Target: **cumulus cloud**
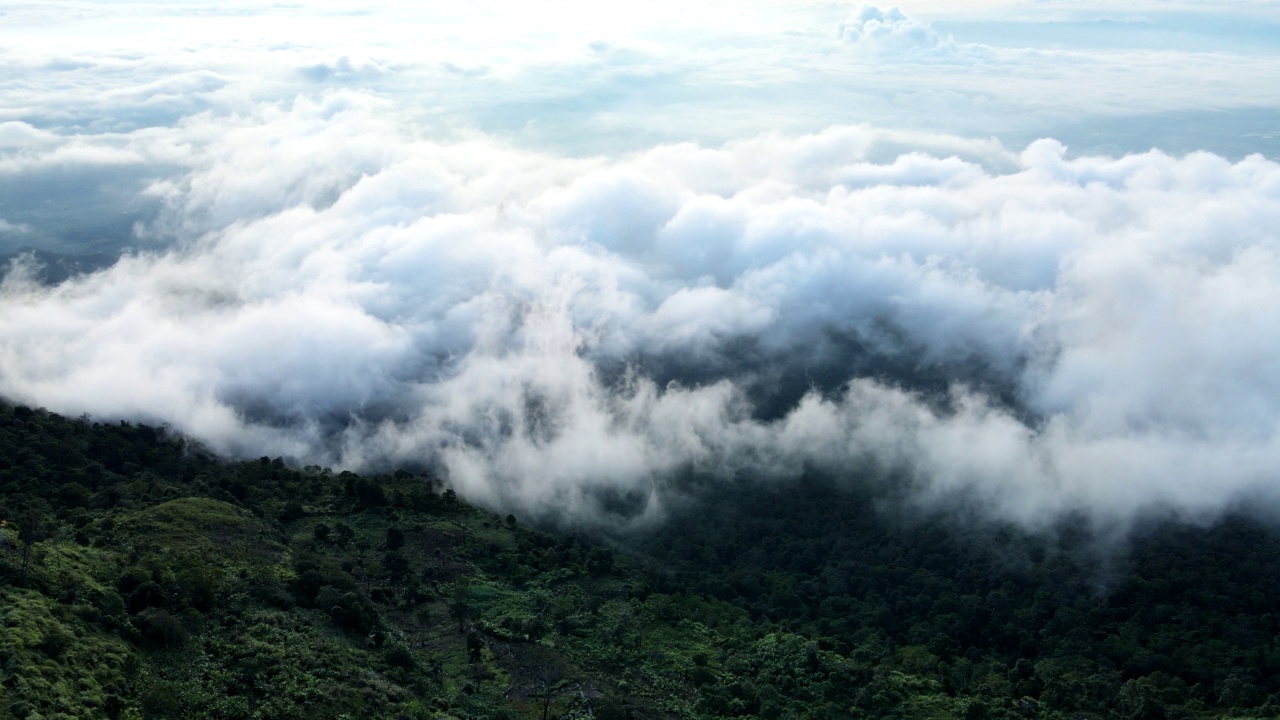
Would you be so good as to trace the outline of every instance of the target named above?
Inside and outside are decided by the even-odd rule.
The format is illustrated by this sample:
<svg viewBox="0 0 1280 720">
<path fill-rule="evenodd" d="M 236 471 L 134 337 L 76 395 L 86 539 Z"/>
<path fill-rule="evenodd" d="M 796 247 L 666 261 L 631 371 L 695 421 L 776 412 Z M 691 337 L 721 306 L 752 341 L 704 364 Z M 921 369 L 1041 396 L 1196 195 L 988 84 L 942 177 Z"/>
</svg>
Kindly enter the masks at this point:
<svg viewBox="0 0 1280 720">
<path fill-rule="evenodd" d="M 943 37 L 927 23 L 905 14 L 896 6 L 883 9 L 874 5 L 863 4 L 858 6 L 847 19 L 839 24 L 837 31 L 842 41 L 878 52 L 934 52 L 941 53 L 954 52 L 957 47 L 953 39 Z"/>
<path fill-rule="evenodd" d="M 640 522 L 660 516 L 686 477 L 786 480 L 814 467 L 839 478 L 872 476 L 907 485 L 923 504 L 973 499 L 1000 517 L 1035 526 L 1073 510 L 1120 524 L 1152 509 L 1205 518 L 1244 498 L 1275 495 L 1280 448 L 1279 289 L 1280 166 L 1257 155 L 1234 163 L 1210 154 L 1070 158 L 1061 144 L 1047 139 L 1013 152 L 995 143 L 846 126 L 798 137 L 767 135 L 717 146 L 665 145 L 623 157 L 578 159 L 517 149 L 488 139 L 433 144 L 386 120 L 379 100 L 345 93 L 233 118 L 195 117 L 184 126 L 187 172 L 150 188 L 165 208 L 141 230 L 166 243 L 55 287 L 38 284 L 27 261 L 17 260 L 0 289 L 0 394 L 64 412 L 167 422 L 230 455 L 275 455 L 357 469 L 430 464 L 472 498 L 538 515 L 594 522 Z"/>
<path fill-rule="evenodd" d="M 892 66 L 900 74 L 906 66 L 918 64 L 930 66 L 933 72 L 940 72 L 942 68 L 950 66 L 953 72 L 969 73 L 967 68 L 992 66 L 998 76 L 1025 72 L 1035 63 L 1028 61 L 1039 57 L 1039 52 L 1018 46 L 999 48 L 975 42 L 958 42 L 953 36 L 937 31 L 929 21 L 904 13 L 897 5 L 884 8 L 870 4 L 859 4 L 836 27 L 836 34 L 840 42 L 854 53 L 859 62 Z M 913 94 L 915 103 L 946 101 L 948 97 L 956 100 L 953 82 L 950 89 L 943 87 L 916 90 Z M 1082 55 L 1073 58 L 1059 57 L 1054 64 L 1070 66 L 1086 60 Z"/>
</svg>

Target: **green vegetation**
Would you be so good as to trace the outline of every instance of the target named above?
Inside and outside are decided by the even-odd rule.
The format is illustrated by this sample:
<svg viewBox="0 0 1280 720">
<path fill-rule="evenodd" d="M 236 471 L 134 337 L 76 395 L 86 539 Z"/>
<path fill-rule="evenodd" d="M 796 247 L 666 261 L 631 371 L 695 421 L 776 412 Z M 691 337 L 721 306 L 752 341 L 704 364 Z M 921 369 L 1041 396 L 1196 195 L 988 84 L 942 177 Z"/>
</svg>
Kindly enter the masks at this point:
<svg viewBox="0 0 1280 720">
<path fill-rule="evenodd" d="M 937 522 L 888 521 L 865 496 L 816 482 L 780 489 L 740 488 L 731 505 L 710 503 L 629 546 L 545 532 L 468 505 L 430 477 L 402 472 L 374 477 L 287 466 L 277 458 L 231 464 L 164 430 L 0 405 L 0 718 L 603 718 L 1138 718 L 1276 717 L 1280 701 L 1280 540 L 1243 519 L 1205 531 L 1153 525 L 1120 564 L 1100 565 L 1080 533 L 1033 539 L 997 527 L 966 542 Z"/>
<path fill-rule="evenodd" d="M 697 515 L 677 519 L 642 545 L 654 562 L 654 589 L 695 593 L 740 607 L 762 626 L 783 627 L 855 662 L 848 677 L 865 690 L 855 695 L 854 707 L 875 716 L 885 701 L 909 717 L 944 717 L 956 707 L 927 697 L 938 690 L 947 698 L 967 698 L 977 718 L 1002 715 L 1135 718 L 1280 717 L 1280 535 L 1259 520 L 1237 515 L 1207 529 L 1156 520 L 1136 530 L 1124 548 L 1101 545 L 1082 518 L 1070 518 L 1043 535 L 1029 535 L 967 517 L 962 520 L 910 509 L 907 501 L 886 502 L 887 490 L 807 478 L 787 487 L 743 487 L 731 504 L 704 501 Z"/>
</svg>

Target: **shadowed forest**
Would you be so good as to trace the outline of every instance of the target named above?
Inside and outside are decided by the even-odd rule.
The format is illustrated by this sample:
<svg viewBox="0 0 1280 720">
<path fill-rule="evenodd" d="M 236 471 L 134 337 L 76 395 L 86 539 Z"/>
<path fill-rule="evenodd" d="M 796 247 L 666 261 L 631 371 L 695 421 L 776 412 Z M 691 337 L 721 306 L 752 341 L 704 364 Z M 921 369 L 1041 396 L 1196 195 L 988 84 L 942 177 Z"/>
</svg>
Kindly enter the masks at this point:
<svg viewBox="0 0 1280 720">
<path fill-rule="evenodd" d="M 1260 521 L 1237 515 L 1205 528 L 1154 520 L 1135 529 L 1122 546 L 1105 545 L 1079 520 L 1033 536 L 1006 526 L 912 511 L 881 488 L 847 478 L 718 487 L 654 528 L 625 536 L 586 535 L 529 526 L 519 518 L 474 508 L 433 476 L 404 472 L 368 477 L 316 467 L 291 468 L 278 458 L 229 463 L 162 427 L 66 418 L 41 410 L 0 404 L 0 720 L 36 718 L 759 718 L 1169 718 L 1276 717 L 1280 707 L 1280 536 Z"/>
</svg>

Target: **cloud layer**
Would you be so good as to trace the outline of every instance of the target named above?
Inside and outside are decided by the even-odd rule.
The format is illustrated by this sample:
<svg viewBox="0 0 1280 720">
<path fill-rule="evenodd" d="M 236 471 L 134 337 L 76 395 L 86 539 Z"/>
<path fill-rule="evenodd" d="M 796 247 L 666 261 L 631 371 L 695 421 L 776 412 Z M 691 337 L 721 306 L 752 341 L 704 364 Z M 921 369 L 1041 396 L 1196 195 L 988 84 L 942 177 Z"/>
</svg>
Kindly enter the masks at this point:
<svg viewBox="0 0 1280 720">
<path fill-rule="evenodd" d="M 1098 125 L 1115 118 L 1193 111 L 1239 112 L 1280 106 L 1280 44 L 1266 40 L 1280 24 L 1275 3 L 1200 3 L 1201 10 L 1166 2 L 1103 8 L 1084 2 L 965 4 L 913 3 L 898 7 L 797 2 L 660 2 L 607 8 L 573 0 L 537 4 L 495 3 L 474 8 L 453 3 L 388 1 L 366 4 L 358 14 L 335 3 L 261 4 L 252 2 L 164 4 L 64 0 L 37 4 L 0 3 L 6 21 L 0 32 L 0 122 L 21 121 L 53 134 L 102 139 L 173 126 L 199 113 L 252 114 L 262 103 L 287 104 L 295 97 L 346 89 L 377 95 L 408 120 L 440 137 L 466 137 L 475 131 L 563 154 L 608 154 L 691 140 L 713 145 L 774 130 L 796 135 L 850 123 L 999 138 L 1021 144 L 1085 122 L 1080 141 L 1097 142 Z M 1188 147 L 1211 146 L 1238 159 L 1249 152 L 1234 127 L 1212 119 L 1178 131 Z M 1148 150 L 1141 135 L 1119 143 L 1123 150 Z"/>
<path fill-rule="evenodd" d="M 1151 509 L 1205 518 L 1246 497 L 1272 497 L 1280 486 L 1280 332 L 1280 165 L 1257 156 L 1233 163 L 1211 154 L 1068 158 L 1062 144 L 1046 139 L 1014 152 L 996 143 L 844 126 L 807 136 L 763 136 L 718 146 L 670 144 L 618 158 L 577 159 L 516 149 L 491 140 L 427 143 L 383 119 L 377 99 L 346 93 L 226 120 L 211 116 L 186 121 L 185 172 L 146 191 L 165 208 L 138 233 L 169 243 L 55 287 L 40 286 L 23 260 L 8 271 L 0 293 L 0 395 L 66 412 L 164 421 L 232 455 L 279 455 L 351 468 L 433 463 L 470 497 L 535 514 L 602 521 L 601 506 L 628 506 L 632 523 L 660 515 L 684 477 L 784 480 L 811 469 L 907 484 L 921 502 L 977 501 L 999 516 L 1034 526 L 1074 510 L 1121 523 Z"/>
<path fill-rule="evenodd" d="M 181 5 L 66 1 L 0 5 L 0 257 L 24 247 L 71 256 L 21 255 L 0 284 L 0 395 L 64 412 L 167 422 L 231 455 L 275 455 L 350 468 L 432 464 L 475 499 L 540 515 L 613 523 L 657 518 L 694 481 L 780 481 L 814 469 L 845 480 L 896 483 L 922 504 L 970 502 L 1031 527 L 1075 511 L 1118 524 L 1154 510 L 1208 518 L 1233 503 L 1275 495 L 1280 382 L 1276 358 L 1280 176 L 1275 159 L 1280 60 L 1275 2 L 1098 6 L 1086 2 L 870 5 L 687 2 L 613 6 L 558 0 L 557 6 L 376 2 L 354 14 L 338 3 Z M 93 266 L 105 268 L 51 287 L 47 281 Z M 1047 136 L 1084 139 L 1072 151 Z"/>
</svg>

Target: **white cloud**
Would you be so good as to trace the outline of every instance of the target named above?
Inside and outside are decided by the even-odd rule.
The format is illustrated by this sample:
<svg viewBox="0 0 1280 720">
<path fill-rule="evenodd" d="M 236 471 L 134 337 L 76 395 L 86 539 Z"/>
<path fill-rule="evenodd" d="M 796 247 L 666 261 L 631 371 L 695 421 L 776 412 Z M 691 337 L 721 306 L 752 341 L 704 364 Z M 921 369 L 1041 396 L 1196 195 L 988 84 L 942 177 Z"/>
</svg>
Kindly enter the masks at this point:
<svg viewBox="0 0 1280 720">
<path fill-rule="evenodd" d="M 620 8 L 568 2 L 569 14 L 516 4 L 497 14 L 454 4 L 381 3 L 356 16 L 337 6 L 77 4 L 1 6 L 0 105 L 0 232 L 34 242 L 133 231 L 135 250 L 109 269 L 48 289 L 21 259 L 0 287 L 0 394 L 66 411 L 167 421 L 229 453 L 284 455 L 353 467 L 435 460 L 472 496 L 547 514 L 565 507 L 591 518 L 602 488 L 624 492 L 658 516 L 682 471 L 788 478 L 806 465 L 879 467 L 911 480 L 923 502 L 974 492 L 998 514 L 1032 524 L 1071 508 L 1121 520 L 1156 506 L 1209 514 L 1250 493 L 1274 494 L 1280 387 L 1274 366 L 1280 177 L 1276 162 L 1236 150 L 1266 146 L 1267 132 L 1242 133 L 1229 112 L 1183 132 L 1232 148 L 1231 155 L 1148 153 L 1145 135 L 1111 157 L 1073 157 L 1058 140 L 1011 143 L 996 138 L 1050 136 L 1053 128 L 1141 114 L 1280 106 L 1275 51 L 1119 41 L 1110 46 L 981 44 L 939 29 L 948 21 L 1012 17 L 1038 27 L 1110 16 L 1084 2 L 959 10 L 955 7 L 674 3 Z M 1257 2 L 1230 12 L 1236 22 L 1275 10 Z"/>
<path fill-rule="evenodd" d="M 20 223 L 12 223 L 0 217 L 0 233 L 8 233 L 23 234 L 31 232 L 30 226 Z"/>
<path fill-rule="evenodd" d="M 895 5 L 885 9 L 874 5 L 862 4 L 857 7 L 844 22 L 840 23 L 837 30 L 842 41 L 876 52 L 889 53 L 951 53 L 956 51 L 956 43 L 950 38 L 945 38 L 923 21 L 905 14 Z"/>
<path fill-rule="evenodd" d="M 1180 24 L 1159 37 L 1176 39 L 1152 46 L 1138 30 L 1119 34 L 1104 48 L 1055 41 L 1059 15 L 1083 22 L 1115 13 L 1080 3 L 1027 4 L 1015 9 L 907 4 L 903 8 L 799 3 L 734 5 L 705 2 L 602 8 L 566 1 L 563 11 L 503 4 L 484 12 L 464 5 L 381 3 L 356 16 L 326 6 L 188 5 L 178 8 L 122 3 L 67 6 L 9 5 L 0 37 L 8 49 L 0 58 L 0 121 L 23 121 L 65 135 L 120 133 L 171 126 L 198 113 L 252 114 L 262 102 L 286 107 L 299 95 L 337 86 L 378 95 L 394 104 L 394 113 L 439 137 L 460 138 L 479 130 L 520 144 L 576 154 L 614 153 L 691 140 L 715 145 L 772 130 L 794 135 L 852 122 L 956 134 L 1027 139 L 1093 120 L 1142 114 L 1277 107 L 1280 101 L 1274 82 L 1279 47 L 1233 47 L 1230 36 L 1212 44 L 1178 43 Z M 1037 30 L 1033 40 L 984 44 L 938 28 L 948 20 L 979 31 L 994 12 Z M 1226 19 L 1244 33 L 1268 6 L 1220 4 L 1189 16 L 1186 8 L 1127 11 L 1176 17 L 1193 28 L 1197 18 Z M 1213 142 L 1238 154 L 1239 134 L 1227 119 L 1179 131 L 1188 141 Z"/>
<path fill-rule="evenodd" d="M 0 300 L 0 394 L 63 411 L 166 421 L 230 453 L 285 455 L 349 467 L 435 460 L 472 497 L 544 515 L 564 511 L 594 518 L 602 489 L 628 493 L 650 518 L 660 514 L 681 471 L 786 478 L 806 467 L 877 467 L 911 479 L 924 503 L 973 493 L 1003 517 L 1035 524 L 1070 508 L 1121 521 L 1158 506 L 1195 516 L 1279 486 L 1268 468 L 1280 460 L 1280 377 L 1274 365 L 1280 266 L 1280 165 L 1256 156 L 1234 164 L 1209 154 L 1069 158 L 1059 143 L 1041 140 L 1017 154 L 990 143 L 845 126 L 802 137 L 765 136 L 718 147 L 666 146 L 618 159 L 573 159 L 518 150 L 488 140 L 428 144 L 384 119 L 382 103 L 341 94 L 230 119 L 199 115 L 182 126 L 188 173 L 157 188 L 168 208 L 146 231 L 174 243 L 171 250 L 127 257 L 109 269 L 53 287 L 38 287 L 20 270 L 9 272 Z M 821 387 L 800 400 L 770 393 L 806 376 Z M 755 415 L 760 400 L 788 403 L 776 420 Z"/>
</svg>

